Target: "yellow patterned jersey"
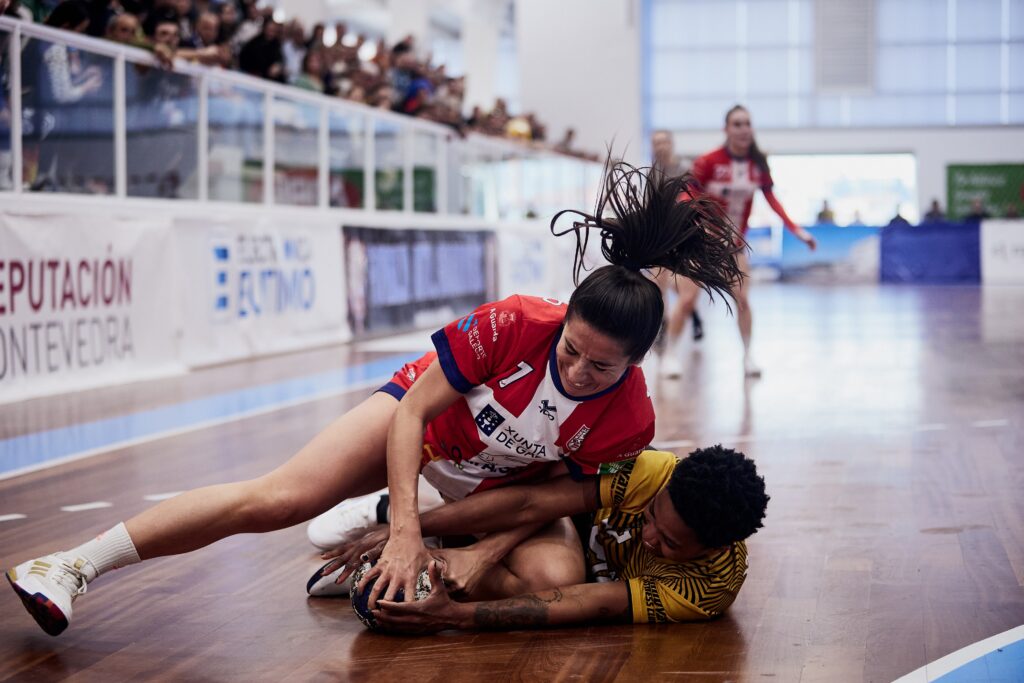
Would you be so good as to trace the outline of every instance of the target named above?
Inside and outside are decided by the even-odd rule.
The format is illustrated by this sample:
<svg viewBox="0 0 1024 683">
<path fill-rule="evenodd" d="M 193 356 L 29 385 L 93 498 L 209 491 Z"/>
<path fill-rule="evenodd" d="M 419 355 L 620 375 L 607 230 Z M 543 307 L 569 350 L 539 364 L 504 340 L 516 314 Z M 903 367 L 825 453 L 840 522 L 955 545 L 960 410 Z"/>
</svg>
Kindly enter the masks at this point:
<svg viewBox="0 0 1024 683">
<path fill-rule="evenodd" d="M 589 570 L 594 581 L 622 580 L 627 584 L 634 623 L 704 620 L 721 615 L 734 600 L 746 576 L 746 547 L 744 542 L 738 542 L 725 549 L 694 560 L 681 563 L 656 557 L 642 542 L 642 528 L 645 522 L 644 511 L 648 504 L 667 483 L 678 460 L 674 454 L 657 451 L 645 451 L 634 460 L 606 466 L 600 478 L 600 509 L 595 513 L 586 552 Z"/>
</svg>

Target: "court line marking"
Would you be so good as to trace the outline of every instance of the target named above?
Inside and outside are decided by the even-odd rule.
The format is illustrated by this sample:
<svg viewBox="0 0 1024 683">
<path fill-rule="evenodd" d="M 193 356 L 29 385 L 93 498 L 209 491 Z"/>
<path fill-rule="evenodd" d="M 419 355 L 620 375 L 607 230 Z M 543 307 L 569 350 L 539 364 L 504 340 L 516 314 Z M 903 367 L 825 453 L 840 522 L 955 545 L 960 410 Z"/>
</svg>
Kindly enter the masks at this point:
<svg viewBox="0 0 1024 683">
<path fill-rule="evenodd" d="M 340 369 L 222 393 L 135 413 L 0 440 L 0 469 L 12 461 L 16 465 L 7 471 L 0 471 L 0 481 L 25 474 L 100 454 L 252 417 L 380 385 L 405 363 L 418 358 L 420 354 L 400 354 Z M 16 463 L 27 460 L 20 468 Z"/>
<path fill-rule="evenodd" d="M 932 424 L 919 425 L 915 427 L 913 431 L 921 432 L 922 431 L 938 431 L 945 430 L 948 428 L 946 424 L 942 423 L 936 423 Z"/>
<path fill-rule="evenodd" d="M 27 518 L 27 515 L 18 513 L 12 513 L 8 514 L 0 515 L 0 522 L 12 521 Z"/>
<path fill-rule="evenodd" d="M 972 422 L 973 427 L 984 428 L 1006 426 L 1010 422 L 1006 419 L 992 419 L 988 420 L 980 420 Z"/>
<path fill-rule="evenodd" d="M 153 502 L 166 500 L 174 497 L 181 494 L 183 491 L 175 491 L 177 492 L 172 492 L 152 494 L 144 495 L 143 499 L 147 501 L 153 501 Z"/>
<path fill-rule="evenodd" d="M 108 508 L 113 507 L 112 503 L 104 501 L 97 501 L 93 502 L 63 506 L 60 509 L 65 512 L 78 512 L 91 510 Z"/>
<path fill-rule="evenodd" d="M 967 646 L 926 665 L 898 679 L 893 683 L 917 683 L 927 681 L 933 681 L 980 657 L 1006 646 L 1024 639 L 1024 625 L 1023 625 Z"/>
</svg>

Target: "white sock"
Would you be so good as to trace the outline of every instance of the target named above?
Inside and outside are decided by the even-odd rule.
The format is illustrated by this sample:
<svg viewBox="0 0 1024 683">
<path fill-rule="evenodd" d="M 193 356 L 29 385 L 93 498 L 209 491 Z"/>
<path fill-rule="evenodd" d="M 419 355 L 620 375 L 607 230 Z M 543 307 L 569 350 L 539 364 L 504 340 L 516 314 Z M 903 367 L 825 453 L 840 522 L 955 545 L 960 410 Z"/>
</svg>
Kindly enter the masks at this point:
<svg viewBox="0 0 1024 683">
<path fill-rule="evenodd" d="M 91 540 L 62 554 L 84 559 L 87 564 L 81 568 L 87 581 L 91 581 L 108 571 L 141 562 L 140 558 L 123 522 Z"/>
</svg>

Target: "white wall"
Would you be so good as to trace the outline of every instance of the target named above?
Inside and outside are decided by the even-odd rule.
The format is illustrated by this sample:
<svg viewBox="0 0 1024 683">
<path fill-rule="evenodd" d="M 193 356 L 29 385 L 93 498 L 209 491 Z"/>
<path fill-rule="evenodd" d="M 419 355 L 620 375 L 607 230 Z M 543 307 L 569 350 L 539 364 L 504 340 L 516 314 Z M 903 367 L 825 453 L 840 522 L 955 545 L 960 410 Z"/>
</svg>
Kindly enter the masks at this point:
<svg viewBox="0 0 1024 683">
<path fill-rule="evenodd" d="M 577 134 L 577 146 L 588 151 L 602 151 L 614 139 L 616 151 L 620 152 L 628 145 L 627 158 L 635 162 L 647 160 L 649 146 L 642 138 L 639 2 L 628 0 L 516 0 L 516 38 L 520 62 L 521 98 L 523 111 L 535 111 L 547 125 L 549 140 L 559 141 L 567 127 L 575 127 Z"/>
<path fill-rule="evenodd" d="M 965 128 L 918 128 L 757 130 L 758 145 L 769 154 L 908 152 L 914 154 L 917 160 L 919 207 L 924 211 L 933 197 L 944 207 L 946 203 L 946 165 L 958 163 L 1024 163 L 1024 127 Z M 675 131 L 676 151 L 686 156 L 696 156 L 723 144 L 724 137 L 721 131 Z"/>
</svg>

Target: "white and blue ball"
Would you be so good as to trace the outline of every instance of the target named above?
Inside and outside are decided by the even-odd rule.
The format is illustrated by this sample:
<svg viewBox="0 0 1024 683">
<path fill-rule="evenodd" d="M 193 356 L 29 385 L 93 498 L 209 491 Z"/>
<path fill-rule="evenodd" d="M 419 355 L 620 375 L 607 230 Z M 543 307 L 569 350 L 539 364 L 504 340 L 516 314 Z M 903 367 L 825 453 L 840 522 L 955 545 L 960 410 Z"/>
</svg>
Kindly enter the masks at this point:
<svg viewBox="0 0 1024 683">
<path fill-rule="evenodd" d="M 362 594 L 355 589 L 366 573 L 375 563 L 365 562 L 353 574 L 351 578 L 352 589 L 351 594 L 353 609 L 357 616 L 364 625 L 371 630 L 376 630 L 379 626 L 370 610 L 368 599 L 376 580 L 369 581 Z M 422 600 L 429 596 L 431 591 L 431 584 L 428 571 L 423 570 L 418 577 L 415 592 L 415 600 Z M 393 602 L 403 602 L 405 597 L 403 589 L 399 589 L 393 598 Z"/>
</svg>

